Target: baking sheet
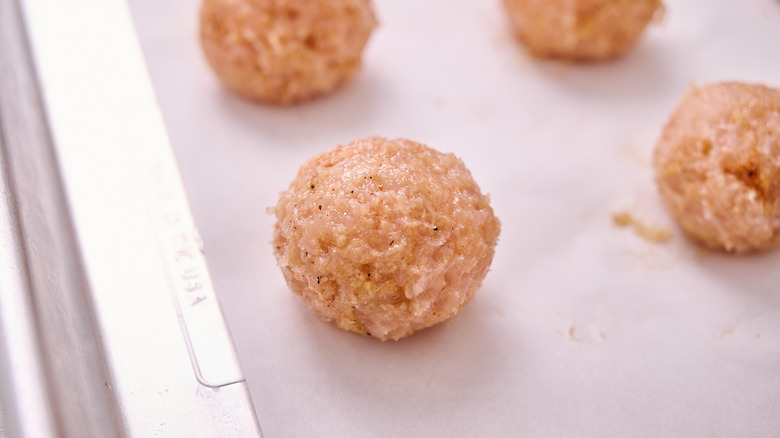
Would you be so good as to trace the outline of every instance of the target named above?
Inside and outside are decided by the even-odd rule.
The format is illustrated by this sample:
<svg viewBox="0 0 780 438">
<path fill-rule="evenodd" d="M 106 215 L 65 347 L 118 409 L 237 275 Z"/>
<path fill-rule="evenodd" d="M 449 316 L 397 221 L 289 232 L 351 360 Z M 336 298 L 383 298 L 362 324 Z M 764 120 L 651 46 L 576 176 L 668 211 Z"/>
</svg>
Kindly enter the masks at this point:
<svg viewBox="0 0 780 438">
<path fill-rule="evenodd" d="M 780 251 L 744 257 L 707 253 L 684 239 L 665 212 L 653 184 L 649 156 L 669 113 L 689 85 L 732 79 L 780 86 L 780 3 L 770 0 L 667 1 L 667 14 L 628 56 L 611 63 L 580 66 L 534 60 L 512 39 L 499 1 L 416 2 L 409 0 L 375 0 L 380 23 L 365 52 L 365 66 L 355 80 L 336 94 L 289 109 L 254 105 L 223 90 L 205 63 L 197 40 L 197 0 L 130 0 L 130 5 L 202 239 L 215 286 L 234 339 L 264 432 L 268 437 L 393 436 L 778 436 L 780 422 Z M 413 139 L 461 157 L 491 201 L 503 228 L 492 269 L 472 303 L 451 323 L 428 329 L 398 343 L 356 336 L 319 321 L 286 286 L 271 254 L 272 217 L 265 213 L 308 157 L 340 144 L 372 134 Z M 611 214 L 625 209 L 645 222 L 674 231 L 672 241 L 657 245 L 612 224 Z"/>
</svg>

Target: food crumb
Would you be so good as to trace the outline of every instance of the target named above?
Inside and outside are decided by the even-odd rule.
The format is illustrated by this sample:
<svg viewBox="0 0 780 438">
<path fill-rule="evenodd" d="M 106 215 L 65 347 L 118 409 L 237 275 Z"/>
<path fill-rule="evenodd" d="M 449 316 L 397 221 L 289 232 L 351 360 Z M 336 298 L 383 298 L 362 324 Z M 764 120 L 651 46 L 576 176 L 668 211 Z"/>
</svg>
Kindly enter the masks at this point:
<svg viewBox="0 0 780 438">
<path fill-rule="evenodd" d="M 671 232 L 667 229 L 648 225 L 632 216 L 629 212 L 625 211 L 614 213 L 613 212 L 612 219 L 613 224 L 619 227 L 631 226 L 632 230 L 638 235 L 646 240 L 655 243 L 663 243 L 669 241 L 671 238 Z"/>
<path fill-rule="evenodd" d="M 621 227 L 631 225 L 633 218 L 629 213 L 624 211 L 624 212 L 613 213 L 612 217 L 613 223 L 617 226 Z"/>
</svg>

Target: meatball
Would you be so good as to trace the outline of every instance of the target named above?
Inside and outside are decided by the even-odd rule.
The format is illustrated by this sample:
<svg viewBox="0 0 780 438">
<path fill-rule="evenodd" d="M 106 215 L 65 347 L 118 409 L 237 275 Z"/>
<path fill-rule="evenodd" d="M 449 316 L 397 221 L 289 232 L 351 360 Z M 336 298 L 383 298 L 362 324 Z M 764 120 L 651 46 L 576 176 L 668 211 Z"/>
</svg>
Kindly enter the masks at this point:
<svg viewBox="0 0 780 438">
<path fill-rule="evenodd" d="M 503 0 L 516 35 L 532 55 L 540 57 L 558 58 L 576 61 L 596 61 L 617 57 L 631 48 L 636 42 L 649 21 L 664 7 L 660 0 Z"/>
<path fill-rule="evenodd" d="M 672 214 L 687 234 L 707 247 L 740 253 L 771 248 L 780 242 L 780 91 L 766 86 L 737 83 L 718 83 L 699 88 L 690 89 L 673 112 L 656 147 L 654 161 L 657 182 L 661 195 Z"/>
<path fill-rule="evenodd" d="M 370 137 L 328 151 L 311 159 L 302 166 L 288 190 L 282 193 L 274 211 L 276 222 L 273 242 L 278 263 L 290 288 L 303 297 L 313 311 L 327 321 L 333 321 L 341 328 L 385 340 L 398 339 L 453 317 L 470 301 L 489 269 L 501 226 L 489 204 L 489 196 L 483 195 L 463 162 L 452 154 L 445 154 L 409 140 Z"/>
<path fill-rule="evenodd" d="M 348 81 L 360 66 L 362 52 L 376 23 L 371 0 L 204 0 L 200 14 L 200 32 L 202 45 L 207 59 L 222 82 L 230 89 L 248 98 L 272 104 L 289 104 L 329 92 Z"/>
</svg>

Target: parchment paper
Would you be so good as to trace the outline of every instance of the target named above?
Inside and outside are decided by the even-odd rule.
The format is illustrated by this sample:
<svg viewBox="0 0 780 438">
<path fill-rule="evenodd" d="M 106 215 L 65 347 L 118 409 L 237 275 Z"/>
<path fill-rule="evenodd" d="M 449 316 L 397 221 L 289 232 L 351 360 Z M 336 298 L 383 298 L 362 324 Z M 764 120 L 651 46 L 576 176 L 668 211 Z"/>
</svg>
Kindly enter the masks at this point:
<svg viewBox="0 0 780 438">
<path fill-rule="evenodd" d="M 534 60 L 512 38 L 500 1 L 439 1 L 375 0 L 380 24 L 366 49 L 363 69 L 352 83 L 331 96 L 287 109 L 252 104 L 224 91 L 206 64 L 198 42 L 197 0 L 130 0 L 131 8 L 205 248 L 215 286 L 239 354 L 266 437 L 368 437 L 523 436 L 780 437 L 780 251 L 743 258 L 704 251 L 681 236 L 655 191 L 650 161 L 652 149 L 670 112 L 689 85 L 733 79 L 780 87 L 780 3 L 772 0 L 667 0 L 667 14 L 625 58 L 602 65 L 572 65 Z M 357 336 L 320 321 L 287 287 L 271 253 L 272 217 L 266 213 L 306 159 L 331 147 L 371 135 L 406 137 L 461 157 L 491 201 L 503 228 L 492 269 L 473 301 L 452 321 L 395 343 Z M 625 210 L 647 224 L 673 231 L 671 242 L 650 243 L 627 228 L 614 227 L 610 215 Z"/>
</svg>

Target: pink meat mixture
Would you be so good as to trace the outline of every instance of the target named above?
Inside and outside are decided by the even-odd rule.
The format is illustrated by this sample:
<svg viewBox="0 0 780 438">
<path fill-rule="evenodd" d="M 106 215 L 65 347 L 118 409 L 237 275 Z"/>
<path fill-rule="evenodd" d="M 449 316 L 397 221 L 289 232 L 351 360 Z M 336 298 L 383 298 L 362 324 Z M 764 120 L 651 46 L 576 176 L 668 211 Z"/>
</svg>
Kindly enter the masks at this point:
<svg viewBox="0 0 780 438">
<path fill-rule="evenodd" d="M 452 317 L 470 300 L 486 274 L 491 263 L 500 228 L 489 203 L 462 162 L 452 154 L 444 154 L 412 141 L 372 137 L 339 147 L 315 157 L 306 163 L 274 209 L 277 220 L 274 242 L 278 262 L 290 287 L 304 298 L 315 313 L 345 329 L 383 339 L 398 339 Z"/>
</svg>

